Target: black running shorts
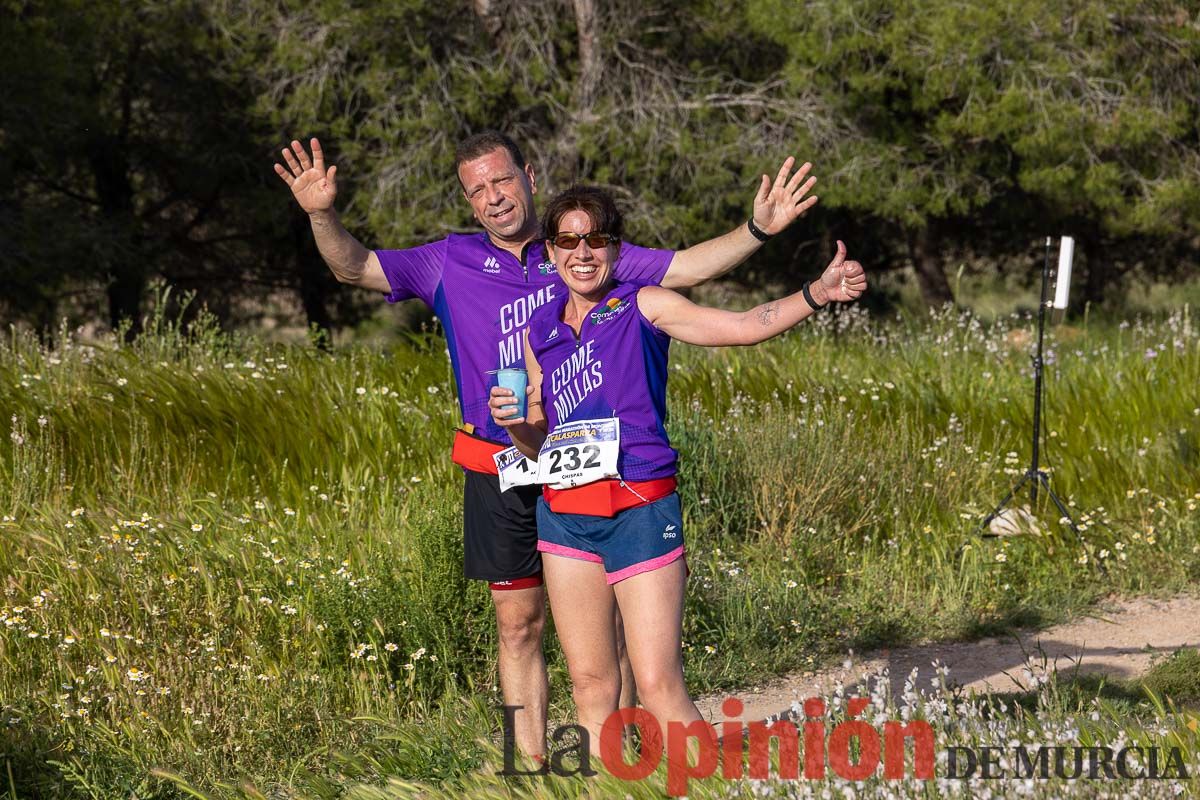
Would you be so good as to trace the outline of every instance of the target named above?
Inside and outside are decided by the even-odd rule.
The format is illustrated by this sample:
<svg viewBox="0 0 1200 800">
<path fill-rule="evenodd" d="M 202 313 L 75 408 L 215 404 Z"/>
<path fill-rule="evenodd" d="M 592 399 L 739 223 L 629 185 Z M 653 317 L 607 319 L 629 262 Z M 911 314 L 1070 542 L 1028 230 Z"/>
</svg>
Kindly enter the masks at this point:
<svg viewBox="0 0 1200 800">
<path fill-rule="evenodd" d="M 501 494 L 497 475 L 477 472 L 464 469 L 464 573 L 467 578 L 499 583 L 530 578 L 541 575 L 541 560 L 537 549 L 536 506 L 541 493 L 540 486 L 519 486 Z"/>
</svg>

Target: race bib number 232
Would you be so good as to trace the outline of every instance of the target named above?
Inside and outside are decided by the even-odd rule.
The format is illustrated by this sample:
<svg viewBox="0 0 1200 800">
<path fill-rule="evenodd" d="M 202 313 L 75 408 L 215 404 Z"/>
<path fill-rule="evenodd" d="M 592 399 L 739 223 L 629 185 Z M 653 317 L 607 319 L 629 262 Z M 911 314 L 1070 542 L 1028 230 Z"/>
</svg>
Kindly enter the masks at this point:
<svg viewBox="0 0 1200 800">
<path fill-rule="evenodd" d="M 538 457 L 538 482 L 546 484 L 555 489 L 564 489 L 618 476 L 617 470 L 620 432 L 618 419 L 614 417 L 595 420 L 585 420 L 569 422 L 559 426 L 544 441 Z"/>
</svg>

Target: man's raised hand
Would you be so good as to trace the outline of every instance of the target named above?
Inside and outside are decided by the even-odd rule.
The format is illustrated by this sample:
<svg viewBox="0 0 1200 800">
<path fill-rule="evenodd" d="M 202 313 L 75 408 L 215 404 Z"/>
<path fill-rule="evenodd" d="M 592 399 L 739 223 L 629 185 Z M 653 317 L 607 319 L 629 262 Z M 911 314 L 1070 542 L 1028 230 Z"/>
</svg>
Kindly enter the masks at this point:
<svg viewBox="0 0 1200 800">
<path fill-rule="evenodd" d="M 817 196 L 805 197 L 816 182 L 816 177 L 807 177 L 812 167 L 811 163 L 805 162 L 792 176 L 791 171 L 795 163 L 794 157 L 789 157 L 782 163 L 773 183 L 765 173 L 754 201 L 753 221 L 756 227 L 770 235 L 779 234 L 819 201 Z"/>
<path fill-rule="evenodd" d="M 859 262 L 846 259 L 846 248 L 842 240 L 837 240 L 837 253 L 818 280 L 824 297 L 818 298 L 818 302 L 847 302 L 857 299 L 867 290 L 867 280 L 865 270 Z"/>
<path fill-rule="evenodd" d="M 314 137 L 310 141 L 312 152 L 312 159 L 298 140 L 293 140 L 289 148 L 282 149 L 282 156 L 286 166 L 276 163 L 274 167 L 277 174 L 290 187 L 295 198 L 303 210 L 310 214 L 331 209 L 337 194 L 336 181 L 336 166 L 331 166 L 326 170 L 323 153 L 318 139 Z"/>
</svg>

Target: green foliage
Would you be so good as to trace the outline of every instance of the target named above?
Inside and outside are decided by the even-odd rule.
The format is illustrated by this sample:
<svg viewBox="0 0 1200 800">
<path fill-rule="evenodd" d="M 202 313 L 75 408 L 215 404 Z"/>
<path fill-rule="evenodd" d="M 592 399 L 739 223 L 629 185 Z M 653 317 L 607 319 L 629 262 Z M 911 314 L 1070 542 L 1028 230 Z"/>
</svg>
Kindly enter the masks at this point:
<svg viewBox="0 0 1200 800">
<path fill-rule="evenodd" d="M 1195 649 L 1181 649 L 1159 662 L 1145 675 L 1140 683 L 1148 691 L 1160 697 L 1168 698 L 1178 706 L 1200 707 L 1200 652 Z"/>
<path fill-rule="evenodd" d="M 1187 241 L 1196 235 L 1200 195 L 1199 131 L 1190 101 L 1200 90 L 1200 26 L 1191 12 L 1166 2 L 1075 2 L 1057 5 L 1034 0 L 1001 4 L 861 1 L 800 6 L 778 0 L 758 0 L 746 12 L 757 31 L 788 48 L 787 79 L 791 93 L 820 92 L 848 131 L 821 155 L 822 168 L 838 177 L 820 190 L 825 203 L 876 218 L 894 229 L 924 232 L 930 239 L 925 250 L 961 248 L 1002 255 L 1043 230 L 1074 233 L 1088 257 L 1087 297 L 1097 301 L 1115 271 L 1126 271 L 1144 259 L 1149 241 Z M 891 251 L 913 259 L 920 272 L 940 273 L 942 258 L 906 250 L 900 235 L 890 232 Z M 924 293 L 928 300 L 950 299 L 936 280 Z"/>
<path fill-rule="evenodd" d="M 64 332 L 53 349 L 13 333 L 0 350 L 0 416 L 11 424 L 0 446 L 0 568 L 5 591 L 0 632 L 0 728 L 20 795 L 170 796 L 180 784 L 151 770 L 169 767 L 187 784 L 232 797 L 243 778 L 263 787 L 333 793 L 345 777 L 450 780 L 488 761 L 496 717 L 494 624 L 486 589 L 461 577 L 460 479 L 446 452 L 455 418 L 441 340 L 432 337 L 399 344 L 386 353 L 361 349 L 334 354 L 225 335 L 203 314 L 187 312 L 194 324 L 156 315 L 136 343 L 79 342 Z M 855 649 L 916 639 L 993 634 L 1011 625 L 1053 621 L 1104 593 L 1178 590 L 1200 578 L 1195 538 L 1200 488 L 1194 385 L 1200 385 L 1197 332 L 1187 312 L 1121 326 L 1051 329 L 1044 463 L 1085 527 L 1082 543 L 1042 507 L 1043 535 L 981 541 L 972 530 L 1025 466 L 1031 397 L 1027 368 L 1032 324 L 1026 316 L 1004 317 L 991 325 L 950 313 L 882 324 L 859 313 L 828 315 L 755 351 L 678 348 L 671 375 L 671 436 L 680 450 L 691 577 L 684 630 L 688 684 L 696 693 L 744 684 Z M 549 637 L 554 719 L 571 715 L 561 659 Z"/>
<path fill-rule="evenodd" d="M 1193 109 L 1200 42 L 1195 12 L 1164 1 L 976 4 L 867 0 L 803 5 L 779 0 L 693 0 L 600 4 L 592 29 L 556 2 L 500 4 L 189 2 L 101 9 L 67 0 L 38 5 L 11 0 L 0 31 L 11 45 L 0 57 L 7 79 L 0 88 L 0 232 L 7 244 L 0 274 L 8 288 L 0 313 L 48 332 L 63 313 L 79 321 L 131 318 L 135 334 L 155 277 L 195 291 L 227 325 L 290 305 L 321 329 L 362 319 L 366 305 L 332 280 L 312 244 L 307 223 L 269 168 L 275 153 L 291 139 L 320 135 L 342 181 L 339 208 L 352 230 L 369 246 L 404 247 L 475 226 L 454 180 L 451 155 L 458 139 L 487 126 L 507 130 L 525 145 L 546 195 L 580 180 L 610 186 L 627 208 L 632 237 L 651 245 L 681 247 L 723 232 L 746 219 L 757 180 L 790 154 L 815 161 L 822 205 L 742 275 L 795 277 L 812 263 L 796 255 L 835 236 L 848 240 L 878 271 L 914 264 L 924 299 L 937 305 L 953 294 L 941 273 L 953 252 L 995 259 L 1012 254 L 1047 228 L 1075 233 L 1086 264 L 1088 298 L 1096 302 L 1116 278 L 1140 265 L 1174 275 L 1193 265 L 1200 206 L 1200 141 Z M 590 34 L 596 43 L 588 62 L 579 41 Z"/>
<path fill-rule="evenodd" d="M 1198 164 L 1195 151 L 1180 145 L 1196 137 L 1195 120 L 1186 108 L 1198 85 L 1194 65 L 1200 42 L 1195 23 L 1171 4 L 1075 2 L 1065 8 L 1033 0 L 997 5 L 930 2 L 880 3 L 875 0 L 805 7 L 766 0 L 753 4 L 749 15 L 763 33 L 790 47 L 788 73 L 794 86 L 807 88 L 813 82 L 837 99 L 837 109 L 851 120 L 857 135 L 835 154 L 833 167 L 845 179 L 824 192 L 831 201 L 915 226 L 932 217 L 957 218 L 982 209 L 1000 193 L 1021 189 L 1042 201 L 1060 218 L 1089 217 L 1114 233 L 1160 232 L 1194 225 Z M 1177 189 L 1179 206 L 1163 207 L 1160 197 L 1165 180 L 1183 180 L 1192 190 Z M 1141 208 L 1158 204 L 1154 222 L 1135 223 Z"/>
</svg>

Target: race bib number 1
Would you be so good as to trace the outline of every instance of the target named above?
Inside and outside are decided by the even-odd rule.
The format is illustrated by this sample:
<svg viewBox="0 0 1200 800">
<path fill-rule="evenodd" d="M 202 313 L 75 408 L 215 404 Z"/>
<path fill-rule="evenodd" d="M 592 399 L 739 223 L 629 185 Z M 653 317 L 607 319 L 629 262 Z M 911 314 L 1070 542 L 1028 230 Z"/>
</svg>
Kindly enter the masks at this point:
<svg viewBox="0 0 1200 800">
<path fill-rule="evenodd" d="M 529 485 L 538 483 L 538 464 L 529 460 L 514 446 L 493 455 L 498 474 L 500 491 L 503 492 L 516 486 Z"/>
<path fill-rule="evenodd" d="M 538 482 L 546 484 L 555 489 L 564 489 L 618 476 L 619 422 L 615 417 L 596 420 L 574 421 L 561 425 L 545 439 L 538 457 Z"/>
</svg>

